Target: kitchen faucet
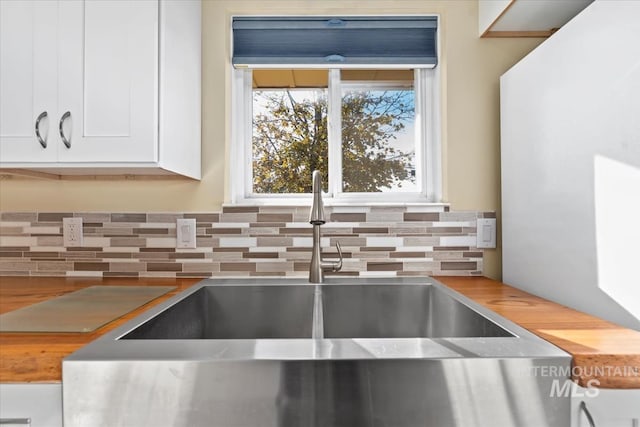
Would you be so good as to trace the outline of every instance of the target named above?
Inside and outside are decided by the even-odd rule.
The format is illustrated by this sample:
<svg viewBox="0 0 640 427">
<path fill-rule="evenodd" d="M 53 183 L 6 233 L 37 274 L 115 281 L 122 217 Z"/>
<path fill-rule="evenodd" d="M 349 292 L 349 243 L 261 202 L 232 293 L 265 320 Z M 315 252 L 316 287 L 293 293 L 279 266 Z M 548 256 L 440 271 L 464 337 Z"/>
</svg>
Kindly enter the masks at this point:
<svg viewBox="0 0 640 427">
<path fill-rule="evenodd" d="M 321 225 L 325 224 L 322 196 L 322 189 L 321 174 L 318 170 L 314 170 L 312 174 L 312 191 L 313 201 L 310 213 L 309 223 L 313 225 L 313 246 L 309 274 L 309 283 L 323 283 L 323 275 L 325 270 L 330 270 L 334 272 L 340 271 L 342 267 L 342 254 L 340 245 L 336 241 L 336 246 L 339 257 L 339 261 L 326 261 L 322 259 L 321 250 Z"/>
</svg>

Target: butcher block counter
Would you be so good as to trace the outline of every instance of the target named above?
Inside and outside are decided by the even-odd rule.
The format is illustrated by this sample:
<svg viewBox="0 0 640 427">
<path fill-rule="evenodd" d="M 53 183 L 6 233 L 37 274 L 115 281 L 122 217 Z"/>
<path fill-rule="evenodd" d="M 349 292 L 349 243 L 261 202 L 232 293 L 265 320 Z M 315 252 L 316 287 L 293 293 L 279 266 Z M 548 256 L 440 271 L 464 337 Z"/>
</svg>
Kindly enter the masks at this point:
<svg viewBox="0 0 640 427">
<path fill-rule="evenodd" d="M 593 386 L 623 389 L 640 388 L 640 333 L 545 300 L 490 279 L 482 277 L 435 277 L 441 282 L 460 293 L 554 344 L 573 356 L 572 376 L 582 387 Z M 201 280 L 182 278 L 72 278 L 50 277 L 0 277 L 0 314 L 66 294 L 86 287 L 98 285 L 175 286 L 176 289 L 154 300 L 90 333 L 0 333 L 0 383 L 41 382 L 61 382 L 61 360 L 76 350 Z"/>
</svg>

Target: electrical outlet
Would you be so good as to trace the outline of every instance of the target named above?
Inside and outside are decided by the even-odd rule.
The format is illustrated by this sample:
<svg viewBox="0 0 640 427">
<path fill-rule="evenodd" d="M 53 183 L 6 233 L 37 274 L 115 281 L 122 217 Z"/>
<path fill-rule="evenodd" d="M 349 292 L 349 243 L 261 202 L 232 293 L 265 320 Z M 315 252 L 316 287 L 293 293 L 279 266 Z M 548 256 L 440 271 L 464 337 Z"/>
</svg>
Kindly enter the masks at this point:
<svg viewBox="0 0 640 427">
<path fill-rule="evenodd" d="M 65 247 L 77 247 L 82 246 L 83 242 L 83 221 L 82 217 L 71 217 L 69 218 L 63 218 L 63 243 Z"/>
<path fill-rule="evenodd" d="M 177 219 L 176 228 L 177 226 L 177 237 L 176 248 L 196 248 L 196 220 L 192 218 L 187 219 Z"/>
<path fill-rule="evenodd" d="M 477 220 L 477 241 L 476 248 L 496 248 L 496 218 L 482 218 Z"/>
</svg>

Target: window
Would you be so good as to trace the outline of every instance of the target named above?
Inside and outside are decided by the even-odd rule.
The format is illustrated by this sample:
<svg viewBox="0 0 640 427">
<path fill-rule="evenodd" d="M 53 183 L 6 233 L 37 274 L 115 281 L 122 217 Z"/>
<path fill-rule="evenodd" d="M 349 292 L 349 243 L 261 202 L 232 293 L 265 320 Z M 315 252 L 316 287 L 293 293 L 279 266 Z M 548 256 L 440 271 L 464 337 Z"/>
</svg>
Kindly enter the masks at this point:
<svg viewBox="0 0 640 427">
<path fill-rule="evenodd" d="M 317 168 L 323 173 L 326 192 L 328 180 L 328 106 L 327 71 L 314 72 L 310 70 L 253 70 L 251 155 L 252 183 L 252 194 L 295 194 L 311 192 L 311 172 Z"/>
<path fill-rule="evenodd" d="M 416 180 L 418 166 L 416 162 L 416 146 L 422 143 L 420 135 L 416 135 L 415 118 L 415 107 L 414 70 L 342 70 L 340 74 L 340 87 L 341 91 L 340 104 L 334 107 L 340 109 L 341 141 L 336 142 L 340 147 L 342 159 L 341 182 L 341 191 L 347 193 L 410 192 L 417 192 L 421 189 Z"/>
<path fill-rule="evenodd" d="M 311 174 L 316 168 L 322 172 L 326 201 L 409 202 L 440 202 L 440 160 L 437 122 L 436 71 L 432 69 L 389 64 L 382 66 L 326 66 L 313 64 L 313 68 L 269 63 L 268 67 L 257 65 L 233 69 L 233 118 L 231 156 L 231 202 L 274 200 L 290 201 L 311 192 Z"/>
</svg>

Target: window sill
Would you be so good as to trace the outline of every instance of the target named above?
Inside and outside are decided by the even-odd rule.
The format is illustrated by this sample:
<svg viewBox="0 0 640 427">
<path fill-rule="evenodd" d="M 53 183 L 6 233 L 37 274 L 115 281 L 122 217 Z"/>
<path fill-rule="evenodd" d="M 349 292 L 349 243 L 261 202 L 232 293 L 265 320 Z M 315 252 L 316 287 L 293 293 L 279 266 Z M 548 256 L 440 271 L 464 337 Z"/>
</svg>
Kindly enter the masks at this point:
<svg viewBox="0 0 640 427">
<path fill-rule="evenodd" d="M 329 207 L 415 207 L 427 209 L 432 212 L 443 212 L 449 210 L 450 204 L 445 202 L 429 202 L 421 200 L 416 200 L 396 201 L 392 200 L 388 201 L 370 201 L 350 200 L 336 199 L 324 196 L 323 201 L 324 206 Z M 223 207 L 236 207 L 240 206 L 244 207 L 257 206 L 297 207 L 304 206 L 310 206 L 312 202 L 311 196 L 305 196 L 290 198 L 248 198 L 239 200 L 234 203 L 223 203 Z"/>
</svg>

